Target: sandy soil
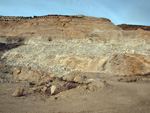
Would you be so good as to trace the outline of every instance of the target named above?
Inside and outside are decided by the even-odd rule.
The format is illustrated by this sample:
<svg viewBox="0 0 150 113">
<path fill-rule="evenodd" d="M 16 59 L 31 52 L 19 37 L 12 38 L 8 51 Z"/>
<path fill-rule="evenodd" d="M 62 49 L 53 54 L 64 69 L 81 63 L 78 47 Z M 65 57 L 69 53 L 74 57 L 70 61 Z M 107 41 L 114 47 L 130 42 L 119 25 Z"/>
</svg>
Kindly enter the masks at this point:
<svg viewBox="0 0 150 113">
<path fill-rule="evenodd" d="M 106 80 L 109 85 L 96 91 L 92 92 L 87 90 L 83 87 L 77 87 L 77 88 L 65 91 L 53 96 L 49 96 L 45 94 L 37 93 L 30 94 L 19 97 L 13 97 L 12 95 L 16 88 L 17 87 L 23 85 L 28 85 L 24 82 L 1 82 L 0 85 L 0 113 L 149 113 L 150 111 L 150 82 L 133 82 L 129 83 L 125 82 L 118 82 L 117 80 L 118 78 L 113 77 L 115 78 L 110 78 Z"/>
</svg>

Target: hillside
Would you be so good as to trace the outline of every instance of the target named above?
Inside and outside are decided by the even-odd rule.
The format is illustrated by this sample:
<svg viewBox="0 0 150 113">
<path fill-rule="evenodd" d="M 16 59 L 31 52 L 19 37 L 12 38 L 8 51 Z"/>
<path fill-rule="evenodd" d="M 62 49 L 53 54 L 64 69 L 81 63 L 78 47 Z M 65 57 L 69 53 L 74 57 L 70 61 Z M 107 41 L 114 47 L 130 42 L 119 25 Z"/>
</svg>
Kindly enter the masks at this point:
<svg viewBox="0 0 150 113">
<path fill-rule="evenodd" d="M 48 16 L 34 17 L 0 17 L 0 51 L 1 57 L 0 64 L 1 68 L 0 77 L 1 103 L 2 107 L 0 107 L 2 112 L 13 110 L 17 113 L 21 112 L 25 113 L 26 111 L 34 113 L 41 111 L 45 113 L 50 111 L 55 112 L 74 112 L 79 113 L 81 112 L 94 113 L 102 112 L 107 113 L 111 112 L 122 113 L 126 112 L 127 113 L 134 112 L 138 113 L 143 112 L 150 112 L 150 98 L 149 100 L 150 89 L 149 85 L 150 81 L 150 34 L 149 27 L 124 25 L 115 26 L 109 19 L 90 17 L 82 15 L 65 16 L 57 15 L 46 15 Z M 20 107 L 21 100 L 25 106 L 22 110 Z M 15 101 L 17 106 L 8 104 Z M 32 105 L 26 103 L 34 103 L 32 108 Z M 7 109 L 9 105 L 10 110 Z M 2 103 L 6 103 L 3 106 Z M 12 95 L 16 97 L 9 96 Z M 36 106 L 38 107 L 36 111 Z"/>
</svg>

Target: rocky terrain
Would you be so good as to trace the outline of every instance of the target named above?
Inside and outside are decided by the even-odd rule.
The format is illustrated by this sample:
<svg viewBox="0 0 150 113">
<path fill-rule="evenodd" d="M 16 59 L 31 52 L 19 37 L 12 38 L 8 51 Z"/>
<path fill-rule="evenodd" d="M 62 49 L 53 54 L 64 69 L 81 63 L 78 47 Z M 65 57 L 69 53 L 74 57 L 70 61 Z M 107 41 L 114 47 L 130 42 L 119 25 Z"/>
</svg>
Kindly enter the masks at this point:
<svg viewBox="0 0 150 113">
<path fill-rule="evenodd" d="M 138 26 L 123 25 L 115 26 L 109 19 L 103 18 L 88 17 L 83 15 L 70 16 L 48 15 L 46 16 L 36 17 L 0 17 L 0 53 L 1 57 L 0 64 L 1 69 L 0 76 L 0 97 L 1 101 L 0 112 L 5 113 L 9 112 L 13 110 L 16 113 L 36 113 L 40 112 L 49 113 L 49 111 L 62 113 L 66 112 L 85 113 L 113 113 L 129 113 L 134 112 L 138 113 L 145 112 L 150 112 L 150 97 L 149 99 L 150 91 L 149 83 L 150 81 L 150 33 L 148 25 L 144 27 Z M 20 109 L 20 102 L 25 107 Z M 14 101 L 17 105 L 11 105 Z"/>
</svg>

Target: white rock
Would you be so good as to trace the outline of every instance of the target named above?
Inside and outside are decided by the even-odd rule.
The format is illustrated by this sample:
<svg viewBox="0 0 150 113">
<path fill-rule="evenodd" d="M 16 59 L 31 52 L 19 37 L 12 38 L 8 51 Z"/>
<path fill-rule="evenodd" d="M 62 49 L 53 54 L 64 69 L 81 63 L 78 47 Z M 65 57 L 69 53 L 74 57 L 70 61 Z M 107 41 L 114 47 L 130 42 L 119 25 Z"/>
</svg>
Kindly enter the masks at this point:
<svg viewBox="0 0 150 113">
<path fill-rule="evenodd" d="M 54 85 L 52 85 L 51 88 L 51 95 L 54 95 L 56 92 L 56 88 L 58 88 Z"/>
</svg>

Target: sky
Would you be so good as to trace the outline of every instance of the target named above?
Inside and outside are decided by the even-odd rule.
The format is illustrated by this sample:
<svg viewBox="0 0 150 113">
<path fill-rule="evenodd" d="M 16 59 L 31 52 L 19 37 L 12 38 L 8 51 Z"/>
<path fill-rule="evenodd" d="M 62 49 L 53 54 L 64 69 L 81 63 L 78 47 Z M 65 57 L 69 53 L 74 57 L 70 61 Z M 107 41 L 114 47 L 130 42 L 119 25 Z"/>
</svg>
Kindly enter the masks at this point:
<svg viewBox="0 0 150 113">
<path fill-rule="evenodd" d="M 102 17 L 110 19 L 115 25 L 122 24 L 129 24 L 142 25 L 146 25 L 150 26 L 150 0 L 0 0 L 0 15 L 3 16 L 39 16 L 55 14 L 60 15 L 81 15 L 97 17 Z"/>
</svg>

